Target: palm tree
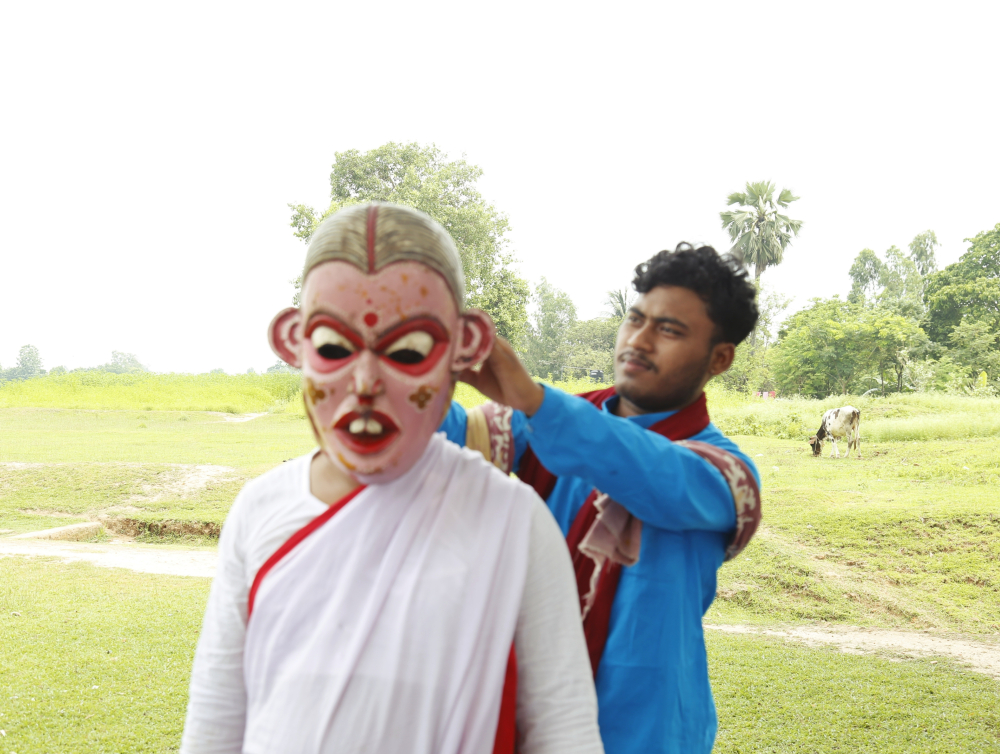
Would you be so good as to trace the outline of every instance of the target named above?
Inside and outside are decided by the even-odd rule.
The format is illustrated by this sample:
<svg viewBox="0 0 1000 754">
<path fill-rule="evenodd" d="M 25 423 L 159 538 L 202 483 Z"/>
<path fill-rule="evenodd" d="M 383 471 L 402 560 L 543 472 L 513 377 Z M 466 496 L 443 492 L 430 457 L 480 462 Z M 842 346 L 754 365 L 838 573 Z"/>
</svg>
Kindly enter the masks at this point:
<svg viewBox="0 0 1000 754">
<path fill-rule="evenodd" d="M 775 186 L 770 182 L 746 183 L 746 193 L 735 192 L 729 195 L 727 205 L 740 205 L 740 209 L 720 212 L 723 228 L 728 230 L 735 249 L 741 252 L 746 265 L 754 265 L 756 283 L 766 268 L 779 264 L 783 258 L 783 254 L 793 235 L 797 235 L 802 225 L 802 221 L 792 219 L 778 212 L 778 208 L 787 208 L 790 203 L 798 199 L 789 189 L 783 189 L 775 200 L 774 196 Z"/>
<path fill-rule="evenodd" d="M 633 295 L 627 289 L 617 290 L 608 291 L 606 302 L 613 318 L 619 320 L 623 320 L 634 301 Z"/>
</svg>

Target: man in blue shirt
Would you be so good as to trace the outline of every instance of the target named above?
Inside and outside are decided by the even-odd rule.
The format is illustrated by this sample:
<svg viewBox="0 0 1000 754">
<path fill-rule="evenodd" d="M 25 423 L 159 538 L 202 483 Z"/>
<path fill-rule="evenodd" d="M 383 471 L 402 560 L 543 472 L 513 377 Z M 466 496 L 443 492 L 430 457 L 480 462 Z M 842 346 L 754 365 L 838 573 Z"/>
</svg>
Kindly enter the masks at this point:
<svg viewBox="0 0 1000 754">
<path fill-rule="evenodd" d="M 759 477 L 751 459 L 709 422 L 704 395 L 706 382 L 730 368 L 736 347 L 757 324 L 756 291 L 741 263 L 710 248 L 681 244 L 674 252 L 662 251 L 637 267 L 633 286 L 640 295 L 620 326 L 615 346 L 615 388 L 578 397 L 534 382 L 508 343 L 500 341 L 480 371 L 466 371 L 458 377 L 497 402 L 468 412 L 454 402 L 441 428 L 455 443 L 477 446 L 505 470 L 514 470 L 542 494 L 568 540 L 574 560 L 598 696 L 601 733 L 607 754 L 709 754 L 715 740 L 717 719 L 709 683 L 702 618 L 715 597 L 717 569 L 747 543 L 760 518 Z"/>
</svg>

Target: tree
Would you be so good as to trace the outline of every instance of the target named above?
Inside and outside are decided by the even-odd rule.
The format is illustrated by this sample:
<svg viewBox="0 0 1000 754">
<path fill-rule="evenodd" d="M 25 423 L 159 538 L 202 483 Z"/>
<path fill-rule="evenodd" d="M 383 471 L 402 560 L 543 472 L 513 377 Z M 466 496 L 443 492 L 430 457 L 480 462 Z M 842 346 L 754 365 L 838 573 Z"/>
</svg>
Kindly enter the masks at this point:
<svg viewBox="0 0 1000 754">
<path fill-rule="evenodd" d="M 916 265 L 920 275 L 926 276 L 937 269 L 936 260 L 934 250 L 939 244 L 937 237 L 933 230 L 928 230 L 916 235 L 909 245 L 910 257 Z"/>
<path fill-rule="evenodd" d="M 571 349 L 568 340 L 569 329 L 577 322 L 576 308 L 568 294 L 554 287 L 543 277 L 535 289 L 533 300 L 535 307 L 530 328 L 530 336 L 524 353 L 526 366 L 531 374 L 542 378 L 550 376 L 560 380 L 568 363 Z"/>
<path fill-rule="evenodd" d="M 774 363 L 775 379 L 783 392 L 822 397 L 833 394 L 844 394 L 870 386 L 872 381 L 878 382 L 884 392 L 886 388 L 885 376 L 890 373 L 897 389 L 901 389 L 909 349 L 920 345 L 922 332 L 914 321 L 884 308 L 867 308 L 835 298 L 824 300 L 814 299 L 811 306 L 792 315 L 779 334 L 780 339 Z"/>
<path fill-rule="evenodd" d="M 979 233 L 973 238 L 965 240 L 971 244 L 959 261 L 928 277 L 925 293 L 927 308 L 927 333 L 936 342 L 943 343 L 949 340 L 952 332 L 965 319 L 976 321 L 985 320 L 995 329 L 1000 329 L 1000 222 L 992 230 Z"/>
<path fill-rule="evenodd" d="M 391 142 L 366 152 L 351 150 L 336 153 L 330 176 L 331 203 L 323 213 L 302 204 L 292 205 L 291 225 L 295 235 L 307 243 L 318 225 L 328 216 L 342 207 L 374 201 L 389 202 L 414 207 L 427 213 L 446 228 L 456 243 L 464 268 L 468 305 L 484 309 L 493 316 L 499 334 L 518 347 L 527 332 L 527 302 L 530 291 L 527 283 L 513 269 L 514 257 L 507 249 L 508 220 L 495 206 L 485 202 L 475 185 L 483 173 L 482 169 L 461 159 L 451 160 L 436 147 Z M 295 281 L 297 305 L 301 278 Z"/>
<path fill-rule="evenodd" d="M 0 382 L 8 380 L 22 380 L 46 374 L 42 366 L 42 361 L 38 349 L 32 345 L 25 345 L 20 348 L 16 365 L 12 368 L 5 370 L 0 369 Z"/>
<path fill-rule="evenodd" d="M 869 306 L 881 306 L 904 316 L 919 319 L 924 313 L 923 299 L 924 281 L 915 262 L 893 245 L 885 252 L 885 263 L 870 249 L 863 249 L 856 258 L 849 271 L 853 286 L 848 297 L 848 302 Z"/>
<path fill-rule="evenodd" d="M 14 370 L 16 379 L 29 379 L 44 374 L 42 367 L 42 360 L 38 349 L 32 345 L 23 345 L 19 351 L 17 364 Z"/>
<path fill-rule="evenodd" d="M 760 390 L 775 390 L 771 365 L 774 354 L 772 348 L 776 334 L 776 327 L 784 312 L 791 303 L 791 298 L 775 292 L 762 284 L 757 296 L 759 316 L 750 338 L 737 346 L 734 362 L 728 370 L 719 376 L 718 381 L 727 388 L 734 391 L 748 393 Z"/>
<path fill-rule="evenodd" d="M 112 360 L 96 369 L 108 372 L 121 374 L 139 372 L 146 372 L 150 371 L 144 365 L 140 363 L 136 355 L 124 352 L 112 351 Z"/>
<path fill-rule="evenodd" d="M 847 300 L 852 303 L 865 304 L 874 302 L 881 287 L 881 282 L 883 271 L 883 263 L 872 249 L 865 248 L 859 253 L 851 267 L 849 273 L 852 280 L 852 288 Z"/>
<path fill-rule="evenodd" d="M 611 380 L 614 372 L 614 352 L 617 335 L 621 320 L 615 317 L 598 317 L 593 319 L 578 321 L 569 328 L 567 335 L 569 346 L 568 364 L 574 377 L 588 377 L 590 370 L 598 370 L 604 373 L 606 380 Z"/>
<path fill-rule="evenodd" d="M 1000 376 L 1000 333 L 985 320 L 964 320 L 954 328 L 950 336 L 953 347 L 949 353 L 957 364 L 963 367 L 966 377 L 970 384 L 984 371 L 987 375 L 987 380 L 997 381 Z"/>
<path fill-rule="evenodd" d="M 619 321 L 623 320 L 631 307 L 635 300 L 635 295 L 626 289 L 608 291 L 606 303 L 610 311 L 611 317 Z"/>
<path fill-rule="evenodd" d="M 759 281 L 764 270 L 781 262 L 785 251 L 793 236 L 797 235 L 803 223 L 779 213 L 778 208 L 787 208 L 790 203 L 799 199 L 789 189 L 783 189 L 775 200 L 774 196 L 775 186 L 770 182 L 746 183 L 746 191 L 729 194 L 727 206 L 740 205 L 740 209 L 720 212 L 722 227 L 728 231 L 735 248 L 739 250 L 748 266 L 752 264 L 755 270 L 755 280 Z"/>
<path fill-rule="evenodd" d="M 916 263 L 893 244 L 886 252 L 886 261 L 881 270 L 881 280 L 882 290 L 878 298 L 879 305 L 904 316 L 918 319 L 924 314 L 923 297 L 924 281 Z"/>
</svg>

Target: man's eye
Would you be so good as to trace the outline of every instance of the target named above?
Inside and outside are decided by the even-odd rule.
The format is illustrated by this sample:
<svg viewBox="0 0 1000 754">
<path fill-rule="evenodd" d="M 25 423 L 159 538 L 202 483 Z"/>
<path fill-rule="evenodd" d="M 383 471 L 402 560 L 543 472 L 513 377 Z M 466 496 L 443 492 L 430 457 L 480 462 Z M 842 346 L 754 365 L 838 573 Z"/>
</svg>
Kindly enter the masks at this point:
<svg viewBox="0 0 1000 754">
<path fill-rule="evenodd" d="M 431 335 L 423 331 L 413 331 L 399 338 L 386 348 L 384 352 L 387 357 L 400 364 L 417 364 L 424 360 L 433 348 L 435 341 Z"/>
<path fill-rule="evenodd" d="M 353 343 L 343 335 L 332 328 L 325 326 L 317 326 L 311 334 L 311 342 L 322 358 L 329 360 L 339 360 L 349 357 L 356 349 Z"/>
</svg>

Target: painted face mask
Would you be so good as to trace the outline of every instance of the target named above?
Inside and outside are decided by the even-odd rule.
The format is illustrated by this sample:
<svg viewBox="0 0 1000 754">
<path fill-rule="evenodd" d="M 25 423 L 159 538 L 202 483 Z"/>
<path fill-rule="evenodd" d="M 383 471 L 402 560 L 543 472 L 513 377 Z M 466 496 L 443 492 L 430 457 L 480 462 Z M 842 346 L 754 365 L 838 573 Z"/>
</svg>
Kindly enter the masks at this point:
<svg viewBox="0 0 1000 754">
<path fill-rule="evenodd" d="M 482 311 L 461 312 L 448 280 L 435 268 L 411 258 L 393 262 L 373 271 L 361 270 L 353 261 L 322 261 L 307 272 L 302 289 L 302 309 L 282 311 L 272 324 L 272 344 L 283 359 L 302 369 L 305 406 L 320 445 L 334 464 L 364 484 L 388 482 L 406 472 L 419 459 L 444 415 L 451 398 L 454 373 L 486 357 L 494 339 L 492 323 Z"/>
</svg>

